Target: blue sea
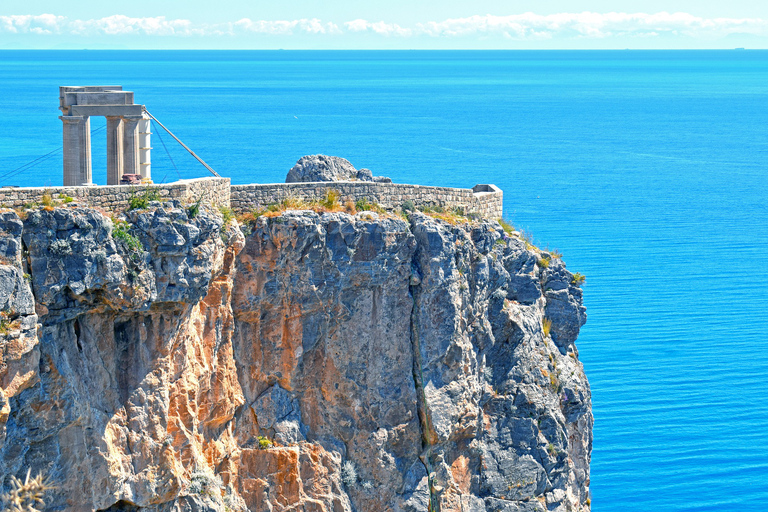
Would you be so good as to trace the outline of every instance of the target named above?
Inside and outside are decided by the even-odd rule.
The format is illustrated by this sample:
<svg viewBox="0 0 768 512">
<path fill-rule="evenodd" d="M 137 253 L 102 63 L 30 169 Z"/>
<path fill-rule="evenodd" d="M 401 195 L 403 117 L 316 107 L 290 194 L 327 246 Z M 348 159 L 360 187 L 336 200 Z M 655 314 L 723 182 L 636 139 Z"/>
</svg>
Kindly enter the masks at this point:
<svg viewBox="0 0 768 512">
<path fill-rule="evenodd" d="M 577 342 L 592 388 L 595 421 L 591 484 L 595 512 L 768 511 L 768 51 L 737 51 L 155 51 L 0 51 L 0 184 L 53 185 L 61 184 L 61 123 L 58 119 L 58 85 L 120 84 L 215 169 L 234 183 L 282 182 L 287 171 L 301 155 L 319 153 L 341 156 L 399 182 L 467 187 L 491 182 L 504 189 L 504 215 L 516 226 L 531 233 L 538 245 L 561 250 L 570 270 L 586 274 L 585 297 L 589 318 Z M 159 182 L 206 175 L 207 171 L 163 132 L 153 139 L 153 177 Z M 105 145 L 102 119 L 93 119 L 94 178 L 105 184 Z M 17 168 L 48 153 L 33 166 Z"/>
</svg>

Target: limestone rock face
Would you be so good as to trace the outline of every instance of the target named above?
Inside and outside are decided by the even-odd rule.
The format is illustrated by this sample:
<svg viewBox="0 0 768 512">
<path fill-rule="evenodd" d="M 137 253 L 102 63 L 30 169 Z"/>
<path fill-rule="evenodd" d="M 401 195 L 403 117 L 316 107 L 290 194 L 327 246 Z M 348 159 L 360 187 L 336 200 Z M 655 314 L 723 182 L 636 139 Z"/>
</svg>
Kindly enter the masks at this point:
<svg viewBox="0 0 768 512">
<path fill-rule="evenodd" d="M 295 165 L 289 171 L 286 178 L 286 183 L 301 182 L 347 181 L 349 180 L 391 183 L 391 179 L 386 177 L 374 176 L 369 169 L 363 169 L 357 170 L 348 160 L 338 157 L 322 155 L 308 155 L 299 159 Z"/>
<path fill-rule="evenodd" d="M 588 511 L 592 418 L 589 386 L 573 342 L 586 319 L 581 292 L 560 260 L 532 248 L 491 221 L 454 225 L 415 212 L 407 219 L 362 212 L 356 215 L 292 211 L 255 221 L 245 238 L 235 222 L 225 226 L 218 212 L 201 210 L 193 219 L 181 205 L 160 203 L 113 220 L 85 208 L 30 211 L 24 222 L 12 211 L 0 212 L 0 303 L 3 307 L 0 412 L 0 473 L 7 488 L 11 475 L 42 471 L 57 488 L 47 496 L 45 510 L 252 511 Z"/>
</svg>

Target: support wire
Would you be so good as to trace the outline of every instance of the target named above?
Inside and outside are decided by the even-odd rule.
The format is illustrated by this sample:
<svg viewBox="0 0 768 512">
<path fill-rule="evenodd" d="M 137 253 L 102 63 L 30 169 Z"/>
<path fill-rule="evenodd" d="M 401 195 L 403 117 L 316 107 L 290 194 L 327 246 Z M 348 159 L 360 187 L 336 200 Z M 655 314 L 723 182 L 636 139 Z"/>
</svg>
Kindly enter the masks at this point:
<svg viewBox="0 0 768 512">
<path fill-rule="evenodd" d="M 214 170 L 198 156 L 155 117 L 149 111 L 145 109 L 144 112 L 146 112 L 150 117 L 152 119 L 183 147 L 196 159 L 209 171 L 216 177 L 222 177 Z"/>
</svg>

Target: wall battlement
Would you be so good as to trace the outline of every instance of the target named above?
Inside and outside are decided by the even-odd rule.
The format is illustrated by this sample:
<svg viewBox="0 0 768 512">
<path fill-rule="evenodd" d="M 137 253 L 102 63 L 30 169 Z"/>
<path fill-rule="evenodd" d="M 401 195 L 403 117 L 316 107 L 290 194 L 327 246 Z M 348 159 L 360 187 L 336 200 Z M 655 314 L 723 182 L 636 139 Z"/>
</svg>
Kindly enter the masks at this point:
<svg viewBox="0 0 768 512">
<path fill-rule="evenodd" d="M 183 203 L 192 203 L 200 200 L 213 206 L 230 207 L 237 214 L 248 212 L 291 197 L 308 201 L 322 198 L 328 189 L 338 190 L 342 202 L 366 199 L 388 209 L 400 208 L 406 201 L 412 202 L 415 207 L 436 206 L 447 208 L 463 208 L 466 213 L 475 213 L 487 218 L 498 218 L 502 216 L 502 191 L 494 185 L 481 184 L 469 189 L 355 181 L 230 185 L 230 178 L 215 178 L 211 177 L 176 181 L 169 184 L 142 186 L 121 185 L 0 188 L 0 205 L 12 208 L 20 208 L 26 204 L 40 202 L 44 194 L 50 194 L 54 199 L 62 195 L 71 197 L 79 204 L 114 211 L 127 208 L 132 196 L 142 194 L 146 187 L 157 191 L 161 198 L 178 200 Z"/>
</svg>

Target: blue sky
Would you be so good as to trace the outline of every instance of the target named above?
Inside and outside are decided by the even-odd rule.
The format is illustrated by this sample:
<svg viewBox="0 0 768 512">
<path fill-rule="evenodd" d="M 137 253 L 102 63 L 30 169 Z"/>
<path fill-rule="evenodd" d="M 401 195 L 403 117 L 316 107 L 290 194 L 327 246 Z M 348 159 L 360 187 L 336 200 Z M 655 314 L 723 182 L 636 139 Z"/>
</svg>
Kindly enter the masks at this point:
<svg viewBox="0 0 768 512">
<path fill-rule="evenodd" d="M 251 0 L 207 1 L 134 0 L 130 2 L 27 0 L 23 2 L 3 0 L 0 4 L 0 48 L 243 48 L 247 49 L 296 48 L 359 49 L 508 48 L 512 49 L 559 48 L 768 48 L 768 2 L 760 0 L 699 1 L 623 0 L 477 0 L 420 2 L 416 0 L 391 0 L 386 2 L 297 0 L 269 1 Z"/>
</svg>

